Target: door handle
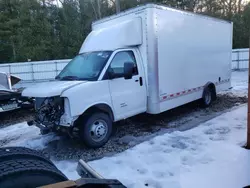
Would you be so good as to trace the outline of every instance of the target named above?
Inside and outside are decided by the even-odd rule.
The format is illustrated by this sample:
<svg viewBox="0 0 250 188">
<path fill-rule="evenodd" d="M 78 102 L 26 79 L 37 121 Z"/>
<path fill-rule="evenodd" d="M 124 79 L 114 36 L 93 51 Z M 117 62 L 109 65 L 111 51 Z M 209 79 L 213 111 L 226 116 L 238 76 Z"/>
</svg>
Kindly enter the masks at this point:
<svg viewBox="0 0 250 188">
<path fill-rule="evenodd" d="M 136 82 L 140 82 L 140 86 L 144 85 L 143 84 L 143 82 L 142 77 L 139 77 L 139 81 L 137 78 L 135 81 Z"/>
<path fill-rule="evenodd" d="M 139 78 L 140 82 L 140 86 L 144 85 L 143 84 L 143 82 L 142 77 Z"/>
</svg>

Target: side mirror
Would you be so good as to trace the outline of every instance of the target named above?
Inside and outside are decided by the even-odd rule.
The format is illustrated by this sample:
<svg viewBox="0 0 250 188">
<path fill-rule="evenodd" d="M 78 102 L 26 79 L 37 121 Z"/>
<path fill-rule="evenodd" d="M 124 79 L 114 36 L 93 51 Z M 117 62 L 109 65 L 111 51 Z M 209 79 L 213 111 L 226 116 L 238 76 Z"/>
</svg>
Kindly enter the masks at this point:
<svg viewBox="0 0 250 188">
<path fill-rule="evenodd" d="M 134 64 L 131 62 L 125 62 L 124 65 L 124 78 L 127 79 L 131 79 L 133 75 Z"/>
</svg>

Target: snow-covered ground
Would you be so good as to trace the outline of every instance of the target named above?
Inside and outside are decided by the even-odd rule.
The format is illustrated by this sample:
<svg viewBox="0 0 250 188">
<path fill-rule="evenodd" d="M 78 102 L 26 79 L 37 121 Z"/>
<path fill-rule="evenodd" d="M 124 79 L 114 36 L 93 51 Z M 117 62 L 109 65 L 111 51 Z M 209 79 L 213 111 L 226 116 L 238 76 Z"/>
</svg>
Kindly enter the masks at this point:
<svg viewBox="0 0 250 188">
<path fill-rule="evenodd" d="M 135 188 L 147 187 L 158 188 L 163 188 L 168 187 L 175 188 L 182 188 L 211 187 L 215 188 L 228 187 L 226 188 L 242 187 L 250 184 L 250 178 L 248 178 L 250 170 L 250 152 L 242 148 L 246 140 L 246 125 L 247 105 L 232 109 L 232 110 L 202 124 L 194 128 L 183 132 L 177 131 L 157 136 L 119 154 L 90 162 L 89 164 L 93 167 L 106 178 L 113 178 L 118 179 L 128 187 Z M 35 149 L 44 149 L 50 141 L 60 139 L 53 134 L 40 137 L 38 128 L 34 127 L 29 127 L 24 123 L 20 123 L 15 125 L 0 129 L 0 147 L 9 146 L 24 146 Z M 232 93 L 241 96 L 247 95 L 247 72 L 233 72 L 232 77 Z M 54 161 L 58 168 L 71 179 L 75 179 L 79 178 L 75 170 L 77 165 L 77 161 Z"/>
<path fill-rule="evenodd" d="M 247 95 L 248 85 L 248 71 L 236 71 L 232 72 L 232 79 L 231 83 L 232 87 L 232 91 L 233 93 L 238 95 L 241 96 Z"/>
<path fill-rule="evenodd" d="M 0 129 L 0 147 L 16 146 L 27 147 L 33 149 L 41 150 L 41 149 L 45 148 L 50 141 L 53 140 L 59 139 L 59 137 L 55 136 L 56 135 L 52 133 L 45 135 L 40 135 L 40 131 L 37 127 L 33 126 L 29 127 L 26 123 L 21 123 L 10 126 Z"/>
<path fill-rule="evenodd" d="M 246 105 L 208 121 L 193 129 L 182 132 L 174 132 L 170 134 L 166 134 L 156 137 L 122 153 L 114 156 L 91 162 L 90 165 L 106 178 L 117 178 L 127 186 L 133 188 L 146 187 L 162 188 L 166 187 L 177 188 L 183 187 L 194 188 L 199 187 L 206 188 L 219 188 L 223 187 L 230 188 L 242 187 L 250 184 L 250 152 L 242 148 L 246 140 L 246 122 L 247 106 Z"/>
</svg>

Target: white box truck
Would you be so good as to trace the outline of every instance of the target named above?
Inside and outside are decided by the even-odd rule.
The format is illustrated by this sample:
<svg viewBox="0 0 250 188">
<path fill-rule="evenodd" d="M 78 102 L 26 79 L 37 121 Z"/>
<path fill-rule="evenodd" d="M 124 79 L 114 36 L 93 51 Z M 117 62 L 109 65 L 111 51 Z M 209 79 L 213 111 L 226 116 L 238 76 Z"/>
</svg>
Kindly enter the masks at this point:
<svg viewBox="0 0 250 188">
<path fill-rule="evenodd" d="M 112 123 L 145 112 L 152 114 L 157 114 L 190 102 L 200 99 L 206 107 L 216 98 L 216 93 L 226 89 L 230 88 L 232 39 L 232 23 L 223 20 L 153 4 L 147 4 L 98 21 L 92 24 L 92 31 L 85 40 L 78 55 L 63 69 L 54 82 L 41 83 L 24 90 L 23 96 L 35 97 L 37 115 L 34 121 L 27 123 L 31 125 L 36 124 L 44 133 L 50 130 L 66 130 L 71 133 L 76 131 L 85 144 L 90 147 L 100 147 L 108 141 L 112 130 Z"/>
</svg>

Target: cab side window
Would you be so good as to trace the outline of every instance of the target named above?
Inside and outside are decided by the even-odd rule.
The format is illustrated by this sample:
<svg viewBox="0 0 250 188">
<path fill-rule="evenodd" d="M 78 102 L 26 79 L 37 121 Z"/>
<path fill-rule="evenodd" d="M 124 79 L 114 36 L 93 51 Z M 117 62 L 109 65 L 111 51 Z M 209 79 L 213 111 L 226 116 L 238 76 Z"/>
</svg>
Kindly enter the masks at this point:
<svg viewBox="0 0 250 188">
<path fill-rule="evenodd" d="M 134 64 L 133 75 L 138 75 L 138 71 L 135 57 L 133 51 L 121 51 L 123 52 L 118 52 L 114 57 L 111 63 L 108 71 L 112 73 L 113 74 L 115 78 L 119 78 L 124 77 L 124 63 L 129 62 L 133 63 Z"/>
</svg>

